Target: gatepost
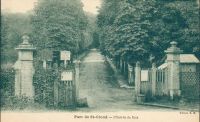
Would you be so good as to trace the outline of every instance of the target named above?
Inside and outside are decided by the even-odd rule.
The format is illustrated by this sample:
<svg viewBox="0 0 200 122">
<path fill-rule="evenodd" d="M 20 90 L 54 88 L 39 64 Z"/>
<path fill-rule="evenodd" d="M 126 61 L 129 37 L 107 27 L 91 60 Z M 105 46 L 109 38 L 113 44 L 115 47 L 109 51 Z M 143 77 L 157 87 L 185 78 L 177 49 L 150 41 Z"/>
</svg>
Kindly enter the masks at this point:
<svg viewBox="0 0 200 122">
<path fill-rule="evenodd" d="M 141 71 L 140 62 L 138 62 L 136 63 L 135 72 L 135 92 L 136 102 L 139 103 L 143 103 L 145 100 L 145 95 L 142 95 L 140 91 L 141 87 Z"/>
<path fill-rule="evenodd" d="M 168 87 L 169 85 L 168 90 L 169 94 L 171 99 L 173 100 L 175 96 L 179 96 L 181 95 L 180 86 L 179 71 L 180 73 L 179 69 L 180 61 L 180 55 L 183 51 L 178 48 L 177 46 L 177 42 L 174 42 L 174 41 L 170 43 L 171 45 L 171 47 L 166 50 L 165 51 L 166 55 L 167 53 L 167 58 L 166 63 L 167 61 L 168 75 L 168 81 L 169 79 L 168 84 L 169 82 Z"/>
<path fill-rule="evenodd" d="M 60 60 L 64 61 L 64 65 L 65 66 L 61 65 L 60 74 L 60 79 L 58 81 L 54 81 L 54 106 L 57 107 L 57 106 L 62 107 L 75 107 L 77 102 L 76 95 L 76 71 L 77 73 L 76 69 L 72 63 L 68 63 L 66 62 L 71 60 L 71 53 L 72 52 L 68 51 L 63 50 L 65 51 L 60 51 Z"/>
<path fill-rule="evenodd" d="M 80 73 L 79 75 L 80 67 L 80 60 L 78 60 L 74 62 L 75 64 L 75 84 L 76 96 L 76 100 L 80 99 L 79 98 L 79 77 Z"/>
<path fill-rule="evenodd" d="M 140 62 L 138 62 L 136 63 L 135 72 L 135 93 L 137 97 L 140 93 L 140 89 L 141 75 L 141 71 Z"/>
<path fill-rule="evenodd" d="M 128 80 L 129 84 L 133 84 L 134 81 L 133 76 L 133 65 L 132 67 L 129 63 L 128 66 Z"/>
<path fill-rule="evenodd" d="M 15 48 L 18 52 L 18 59 L 14 65 L 14 69 L 16 70 L 15 79 L 15 95 L 18 96 L 24 96 L 28 97 L 32 99 L 34 98 L 34 94 L 33 77 L 34 73 L 33 60 L 33 52 L 37 49 L 34 47 L 29 42 L 29 37 L 26 35 L 25 34 L 22 38 L 23 40 L 22 44 L 21 44 L 16 48 Z"/>
<path fill-rule="evenodd" d="M 154 62 L 152 65 L 152 71 L 151 69 L 152 73 L 151 71 L 152 79 L 152 96 L 153 98 L 156 94 L 156 69 L 157 71 L 156 64 Z"/>
</svg>

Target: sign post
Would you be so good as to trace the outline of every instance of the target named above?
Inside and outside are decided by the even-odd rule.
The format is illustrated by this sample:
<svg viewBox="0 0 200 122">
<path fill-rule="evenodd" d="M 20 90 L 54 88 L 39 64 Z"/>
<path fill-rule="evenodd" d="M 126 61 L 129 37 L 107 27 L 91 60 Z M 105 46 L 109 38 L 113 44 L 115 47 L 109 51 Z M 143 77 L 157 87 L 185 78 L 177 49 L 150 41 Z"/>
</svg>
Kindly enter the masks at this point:
<svg viewBox="0 0 200 122">
<path fill-rule="evenodd" d="M 148 70 L 141 70 L 141 81 L 148 81 L 148 76 L 149 78 L 148 74 Z"/>
<path fill-rule="evenodd" d="M 71 71 L 65 71 L 61 73 L 61 81 L 73 81 L 73 72 Z"/>
<path fill-rule="evenodd" d="M 71 56 L 71 52 L 69 51 L 61 51 L 60 54 L 60 60 L 64 60 L 64 65 L 65 69 L 67 65 L 67 61 L 70 60 Z"/>
</svg>

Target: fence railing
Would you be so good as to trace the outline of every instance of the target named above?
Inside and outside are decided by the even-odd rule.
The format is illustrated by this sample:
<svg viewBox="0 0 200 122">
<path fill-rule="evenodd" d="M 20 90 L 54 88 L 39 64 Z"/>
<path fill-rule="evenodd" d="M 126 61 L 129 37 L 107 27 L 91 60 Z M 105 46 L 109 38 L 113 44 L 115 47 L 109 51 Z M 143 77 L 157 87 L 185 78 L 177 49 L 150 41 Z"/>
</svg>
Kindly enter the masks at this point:
<svg viewBox="0 0 200 122">
<path fill-rule="evenodd" d="M 155 82 L 155 95 L 157 96 L 161 96 L 165 94 L 166 94 L 167 87 L 168 83 L 167 84 L 168 78 L 168 73 L 166 69 L 164 70 L 156 69 L 155 71 L 151 69 L 147 69 L 149 70 L 145 70 L 148 72 L 148 76 L 144 76 L 148 78 L 147 79 L 146 81 L 141 81 L 141 87 L 140 89 L 142 90 L 140 90 L 142 94 L 148 95 L 152 95 L 152 91 L 153 87 L 152 84 L 153 86 L 152 82 Z M 143 75 L 141 72 L 141 79 L 143 76 Z M 142 72 L 143 70 L 140 71 Z"/>
<path fill-rule="evenodd" d="M 169 96 L 172 89 L 172 78 L 171 70 L 167 67 L 163 69 L 159 69 L 155 67 L 155 66 L 150 69 L 142 69 L 141 71 L 140 65 L 136 65 L 135 71 L 137 76 L 136 75 L 135 81 L 137 82 L 136 89 L 136 94 L 142 94 L 146 96 L 146 97 L 165 96 Z M 177 80 L 180 80 L 180 91 L 181 97 L 185 98 L 189 100 L 199 100 L 200 96 L 199 90 L 200 86 L 200 72 L 179 72 L 179 74 L 180 78 Z"/>
<path fill-rule="evenodd" d="M 157 71 L 156 69 L 156 95 L 158 96 L 162 96 L 167 93 L 168 83 L 168 73 L 167 69 L 163 70 L 158 69 Z"/>
<path fill-rule="evenodd" d="M 50 107 L 62 107 L 73 106 L 76 104 L 75 99 L 75 67 L 71 65 L 66 67 L 67 68 L 55 66 L 51 68 L 45 69 L 41 68 L 41 67 L 37 69 L 35 74 L 34 77 L 35 95 L 35 100 L 39 102 L 39 103 L 43 103 Z M 73 75 L 71 80 L 65 80 L 67 81 L 62 80 L 61 75 L 63 71 L 72 72 L 72 76 Z"/>
</svg>

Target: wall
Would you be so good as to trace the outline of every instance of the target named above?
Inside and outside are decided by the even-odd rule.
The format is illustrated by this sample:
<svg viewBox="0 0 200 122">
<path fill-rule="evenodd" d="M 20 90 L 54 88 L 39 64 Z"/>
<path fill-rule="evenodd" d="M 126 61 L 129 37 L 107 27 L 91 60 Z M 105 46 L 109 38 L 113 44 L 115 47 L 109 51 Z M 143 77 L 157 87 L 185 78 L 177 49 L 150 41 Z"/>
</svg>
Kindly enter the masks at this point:
<svg viewBox="0 0 200 122">
<path fill-rule="evenodd" d="M 195 64 L 186 64 L 182 63 L 180 67 L 180 71 L 183 72 L 196 72 L 197 70 L 197 65 Z"/>
</svg>

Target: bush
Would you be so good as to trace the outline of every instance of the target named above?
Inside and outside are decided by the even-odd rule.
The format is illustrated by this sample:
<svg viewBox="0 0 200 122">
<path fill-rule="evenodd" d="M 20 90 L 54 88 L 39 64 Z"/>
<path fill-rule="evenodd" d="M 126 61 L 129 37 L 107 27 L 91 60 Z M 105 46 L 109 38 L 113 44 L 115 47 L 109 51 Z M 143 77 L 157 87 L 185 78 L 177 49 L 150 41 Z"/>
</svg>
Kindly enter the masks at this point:
<svg viewBox="0 0 200 122">
<path fill-rule="evenodd" d="M 59 72 L 57 71 L 59 70 L 49 69 L 45 69 L 47 70 L 40 68 L 38 69 L 37 69 L 34 75 L 33 81 L 35 89 L 35 101 L 41 104 L 41 103 L 46 105 L 48 107 L 53 106 L 53 99 L 54 95 L 53 97 L 54 85 L 54 81 L 58 79 Z"/>
<path fill-rule="evenodd" d="M 7 100 L 9 97 L 14 95 L 14 84 L 15 74 L 14 69 L 10 68 L 5 68 L 7 69 L 1 69 L 1 74 L 0 72 L 1 80 L 0 86 L 1 92 L 1 107 L 5 105 L 6 104 L 7 104 L 6 98 Z"/>
<path fill-rule="evenodd" d="M 41 104 L 35 103 L 34 100 L 29 98 L 25 96 L 9 96 L 3 99 L 3 101 L 7 104 L 5 104 L 1 107 L 3 111 L 4 110 L 29 110 L 34 111 L 32 110 L 37 110 L 42 109 L 40 110 L 45 110 L 45 107 Z"/>
</svg>

